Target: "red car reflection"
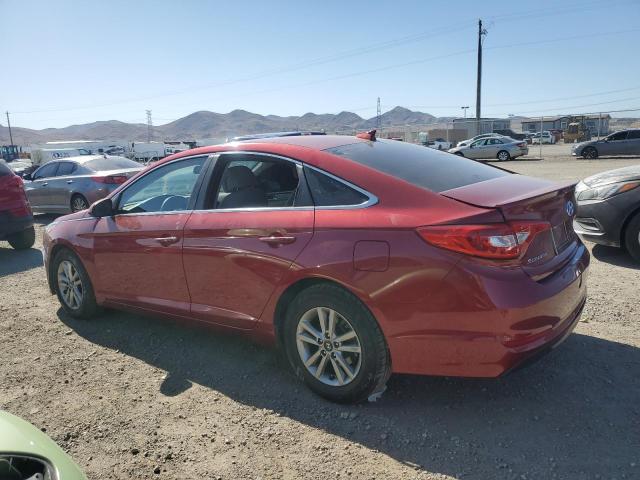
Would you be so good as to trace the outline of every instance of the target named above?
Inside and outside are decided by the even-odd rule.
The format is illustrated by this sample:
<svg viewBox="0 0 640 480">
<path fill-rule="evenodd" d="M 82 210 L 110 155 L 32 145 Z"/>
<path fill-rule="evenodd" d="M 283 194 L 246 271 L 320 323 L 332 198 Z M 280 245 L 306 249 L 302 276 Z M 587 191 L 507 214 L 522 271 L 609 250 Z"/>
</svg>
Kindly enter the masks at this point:
<svg viewBox="0 0 640 480">
<path fill-rule="evenodd" d="M 89 210 L 62 217 L 47 228 L 44 245 L 49 284 L 70 316 L 89 317 L 101 306 L 129 309 L 209 322 L 273 341 L 284 349 L 295 372 L 313 391 L 335 401 L 356 403 L 382 390 L 391 372 L 494 378 L 560 343 L 575 327 L 585 302 L 589 254 L 571 227 L 575 208 L 573 183 L 559 183 L 518 175 L 492 166 L 404 142 L 340 136 L 299 136 L 257 139 L 181 152 L 145 170 Z"/>
</svg>

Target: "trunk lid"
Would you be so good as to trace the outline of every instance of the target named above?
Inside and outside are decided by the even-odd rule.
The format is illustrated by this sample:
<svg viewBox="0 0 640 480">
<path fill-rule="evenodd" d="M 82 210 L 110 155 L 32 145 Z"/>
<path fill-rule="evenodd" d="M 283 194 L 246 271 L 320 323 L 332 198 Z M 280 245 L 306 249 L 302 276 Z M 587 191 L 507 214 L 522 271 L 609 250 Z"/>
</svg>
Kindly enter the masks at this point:
<svg viewBox="0 0 640 480">
<path fill-rule="evenodd" d="M 574 188 L 577 182 L 571 181 L 557 182 L 514 174 L 489 180 L 442 192 L 442 195 L 474 206 L 498 209 L 507 222 L 528 221 L 541 221 L 549 223 L 550 228 L 536 234 L 520 262 L 523 269 L 536 280 L 540 280 L 552 274 L 563 266 L 578 245 L 578 238 L 573 229 L 572 223 L 575 212 L 575 201 Z"/>
</svg>

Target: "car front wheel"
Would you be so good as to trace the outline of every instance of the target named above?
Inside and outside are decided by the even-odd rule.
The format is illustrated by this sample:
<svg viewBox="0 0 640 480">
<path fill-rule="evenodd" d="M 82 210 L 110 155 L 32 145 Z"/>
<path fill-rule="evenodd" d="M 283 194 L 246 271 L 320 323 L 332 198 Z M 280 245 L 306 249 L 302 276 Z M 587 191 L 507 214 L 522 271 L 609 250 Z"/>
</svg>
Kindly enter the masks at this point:
<svg viewBox="0 0 640 480">
<path fill-rule="evenodd" d="M 630 221 L 627 226 L 625 230 L 625 235 L 624 240 L 626 249 L 636 262 L 640 262 L 640 213 L 636 213 L 636 214 Z"/>
<path fill-rule="evenodd" d="M 55 257 L 51 266 L 51 270 L 56 293 L 63 308 L 70 316 L 77 318 L 89 318 L 94 316 L 98 310 L 92 285 L 86 271 L 79 258 L 72 252 L 65 249 L 58 253 Z"/>
<path fill-rule="evenodd" d="M 582 152 L 582 154 L 583 158 L 588 159 L 595 159 L 598 157 L 598 153 L 596 149 L 593 147 L 586 147 Z"/>
<path fill-rule="evenodd" d="M 364 305 L 350 293 L 337 286 L 329 284 L 319 284 L 305 289 L 295 298 L 287 312 L 283 333 L 283 341 L 288 359 L 296 375 L 316 393 L 332 401 L 343 403 L 358 403 L 383 390 L 390 373 L 390 362 L 385 339 L 375 319 Z"/>
</svg>

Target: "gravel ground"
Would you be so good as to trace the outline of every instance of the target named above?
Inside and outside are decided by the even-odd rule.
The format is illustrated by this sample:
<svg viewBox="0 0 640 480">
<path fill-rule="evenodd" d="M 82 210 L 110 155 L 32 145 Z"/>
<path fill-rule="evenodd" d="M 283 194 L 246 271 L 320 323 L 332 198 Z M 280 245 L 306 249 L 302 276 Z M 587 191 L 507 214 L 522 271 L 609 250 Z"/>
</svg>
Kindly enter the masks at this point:
<svg viewBox="0 0 640 480">
<path fill-rule="evenodd" d="M 394 376 L 380 401 L 358 406 L 337 406 L 316 397 L 293 379 L 277 353 L 243 339 L 195 325 L 181 325 L 162 319 L 110 311 L 87 323 L 67 318 L 47 289 L 39 250 L 16 252 L 0 241 L 0 327 L 4 337 L 0 351 L 0 407 L 27 419 L 50 434 L 86 471 L 90 478 L 242 479 L 413 478 L 537 479 L 640 478 L 640 270 L 624 252 L 595 245 L 589 279 L 589 299 L 581 324 L 564 345 L 530 367 L 496 380 L 479 380 Z M 636 159 L 576 160 L 567 155 L 567 145 L 543 146 L 544 161 L 510 161 L 501 165 L 521 173 L 556 179 L 577 178 L 611 168 L 640 162 Z M 38 217 L 38 248 L 43 227 L 52 217 Z"/>
</svg>

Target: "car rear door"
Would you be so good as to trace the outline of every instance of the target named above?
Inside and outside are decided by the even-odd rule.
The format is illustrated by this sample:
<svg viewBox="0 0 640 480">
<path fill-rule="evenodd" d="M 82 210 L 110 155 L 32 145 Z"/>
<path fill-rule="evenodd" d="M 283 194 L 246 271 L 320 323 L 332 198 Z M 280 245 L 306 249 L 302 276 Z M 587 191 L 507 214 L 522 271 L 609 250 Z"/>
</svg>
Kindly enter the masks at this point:
<svg viewBox="0 0 640 480">
<path fill-rule="evenodd" d="M 193 205 L 207 155 L 173 160 L 151 170 L 128 185 L 115 198 L 116 215 L 99 219 L 93 233 L 93 243 L 94 261 L 97 273 L 94 287 L 99 295 L 114 303 L 177 315 L 188 315 L 190 300 L 182 260 L 183 228 L 193 209 Z"/>
<path fill-rule="evenodd" d="M 188 220 L 184 230 L 183 261 L 192 302 L 191 315 L 201 320 L 240 329 L 249 329 L 254 327 L 267 302 L 284 275 L 313 235 L 314 212 L 300 162 L 270 155 L 235 152 L 218 156 L 201 203 Z"/>
<path fill-rule="evenodd" d="M 627 145 L 627 131 L 622 131 L 613 134 L 607 137 L 606 141 L 602 142 L 597 146 L 598 152 L 601 155 L 617 155 L 626 153 Z"/>
<path fill-rule="evenodd" d="M 77 163 L 70 161 L 60 161 L 55 176 L 49 180 L 49 193 L 52 204 L 56 209 L 65 210 L 70 210 L 70 196 L 69 194 L 70 188 L 73 184 L 73 179 L 71 176 L 77 169 Z"/>
</svg>

